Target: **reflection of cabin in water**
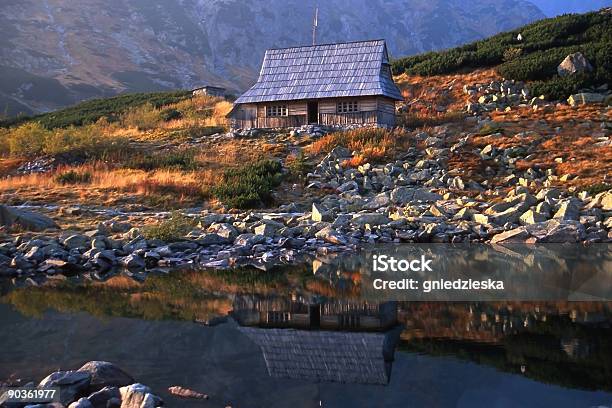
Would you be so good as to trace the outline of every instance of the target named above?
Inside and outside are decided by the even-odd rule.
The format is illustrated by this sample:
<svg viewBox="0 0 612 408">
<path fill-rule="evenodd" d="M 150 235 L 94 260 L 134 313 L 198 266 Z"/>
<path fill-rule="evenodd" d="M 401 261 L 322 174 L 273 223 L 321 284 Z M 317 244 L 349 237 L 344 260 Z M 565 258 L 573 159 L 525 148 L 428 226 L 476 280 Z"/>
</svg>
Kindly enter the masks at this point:
<svg viewBox="0 0 612 408">
<path fill-rule="evenodd" d="M 233 315 L 240 324 L 246 326 L 333 330 L 355 330 L 370 331 L 385 330 L 397 324 L 397 307 L 396 302 L 373 303 L 355 300 L 339 300 L 322 303 L 310 302 L 277 297 L 261 298 L 237 297 L 234 302 L 234 310 Z"/>
<path fill-rule="evenodd" d="M 244 296 L 239 296 L 234 299 L 232 316 L 241 324 L 239 329 L 261 348 L 269 374 L 273 377 L 369 384 L 388 384 L 395 347 L 399 339 L 400 331 L 397 327 L 397 302 L 373 303 L 356 300 L 331 300 L 320 302 L 300 298 Z"/>
<path fill-rule="evenodd" d="M 390 376 L 395 347 L 399 337 L 399 330 L 390 331 L 385 333 L 322 331 L 249 327 L 240 327 L 239 330 L 248 336 L 262 351 L 270 377 L 335 382 L 371 384 L 388 384 Z"/>
</svg>

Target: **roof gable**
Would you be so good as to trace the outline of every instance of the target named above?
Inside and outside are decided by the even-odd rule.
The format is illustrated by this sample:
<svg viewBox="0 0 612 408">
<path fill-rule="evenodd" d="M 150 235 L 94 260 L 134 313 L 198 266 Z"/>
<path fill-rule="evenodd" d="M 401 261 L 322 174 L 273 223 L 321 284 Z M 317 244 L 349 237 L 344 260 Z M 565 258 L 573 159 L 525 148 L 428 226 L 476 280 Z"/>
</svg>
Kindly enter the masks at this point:
<svg viewBox="0 0 612 408">
<path fill-rule="evenodd" d="M 387 71 L 382 69 L 383 64 L 388 64 L 388 56 L 384 40 L 375 40 L 347 43 L 326 44 L 278 49 L 270 49 L 266 51 L 259 78 L 256 84 L 236 100 L 236 103 L 246 103 L 317 98 L 365 96 L 381 95 L 400 100 L 402 99 L 400 92 Z"/>
</svg>

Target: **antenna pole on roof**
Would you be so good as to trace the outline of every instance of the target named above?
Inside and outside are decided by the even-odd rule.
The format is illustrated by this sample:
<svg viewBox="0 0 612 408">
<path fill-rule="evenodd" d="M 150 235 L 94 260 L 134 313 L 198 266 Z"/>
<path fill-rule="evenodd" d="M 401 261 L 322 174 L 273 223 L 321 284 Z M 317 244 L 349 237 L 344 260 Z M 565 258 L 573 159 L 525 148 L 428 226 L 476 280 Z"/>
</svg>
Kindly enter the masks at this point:
<svg viewBox="0 0 612 408">
<path fill-rule="evenodd" d="M 316 45 L 316 33 L 318 25 L 318 5 L 315 10 L 312 32 L 312 44 L 313 46 Z"/>
</svg>

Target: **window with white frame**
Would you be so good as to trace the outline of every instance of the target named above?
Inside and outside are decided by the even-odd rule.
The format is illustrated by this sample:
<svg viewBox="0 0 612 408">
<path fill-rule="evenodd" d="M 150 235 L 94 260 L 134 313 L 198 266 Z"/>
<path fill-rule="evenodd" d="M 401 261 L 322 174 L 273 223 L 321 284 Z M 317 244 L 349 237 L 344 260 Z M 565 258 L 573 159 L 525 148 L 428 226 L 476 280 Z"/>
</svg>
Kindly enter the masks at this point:
<svg viewBox="0 0 612 408">
<path fill-rule="evenodd" d="M 347 113 L 358 112 L 358 102 L 355 100 L 351 101 L 346 101 L 338 102 L 337 105 L 337 113 Z"/>
<path fill-rule="evenodd" d="M 287 105 L 268 105 L 266 108 L 266 116 L 270 117 L 287 116 L 288 112 Z"/>
</svg>

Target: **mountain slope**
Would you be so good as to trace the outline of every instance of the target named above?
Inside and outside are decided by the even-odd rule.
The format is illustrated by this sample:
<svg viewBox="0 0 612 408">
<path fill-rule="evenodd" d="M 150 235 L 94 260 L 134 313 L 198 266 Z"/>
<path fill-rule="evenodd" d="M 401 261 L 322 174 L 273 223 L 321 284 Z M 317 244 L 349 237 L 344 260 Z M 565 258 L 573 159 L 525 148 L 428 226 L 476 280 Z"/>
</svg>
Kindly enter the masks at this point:
<svg viewBox="0 0 612 408">
<path fill-rule="evenodd" d="M 612 59 L 610 53 L 612 46 L 612 12 L 604 10 L 585 14 L 571 14 L 543 20 L 463 46 L 447 50 L 398 59 L 393 62 L 393 69 L 396 74 L 405 73 L 425 76 L 447 74 L 463 71 L 496 66 L 500 75 L 508 79 L 524 81 L 537 81 L 531 85 L 531 90 L 537 95 L 543 94 L 553 99 L 566 98 L 569 94 L 586 87 L 612 83 Z M 562 77 L 557 74 L 557 68 L 567 55 L 576 52 L 582 52 L 593 66 L 592 72 Z M 520 42 L 516 37 L 519 31 L 523 38 Z"/>
<path fill-rule="evenodd" d="M 254 81 L 265 48 L 310 43 L 314 3 L 292 0 L 118 0 L 110 3 L 100 0 L 4 0 L 0 10 L 0 56 L 3 65 L 21 72 L 22 80 L 10 81 L 0 75 L 0 103 L 11 101 L 8 112 L 14 114 L 24 107 L 35 112 L 50 110 L 83 99 L 106 96 L 123 91 L 155 91 L 167 89 L 189 88 L 204 83 L 218 84 L 235 91 L 245 89 Z M 475 0 L 468 3 L 462 0 L 332 0 L 320 3 L 318 42 L 345 41 L 372 38 L 387 38 L 392 55 L 407 55 L 455 46 L 530 22 L 544 16 L 535 6 L 525 0 Z M 53 92 L 44 92 L 35 79 L 28 79 L 28 75 L 57 81 L 53 86 L 61 86 Z"/>
<path fill-rule="evenodd" d="M 556 0 L 529 0 L 544 12 L 547 16 L 551 17 L 563 14 L 572 13 L 583 13 L 600 9 L 606 7 L 612 6 L 612 0 L 562 0 L 564 1 Z"/>
</svg>

